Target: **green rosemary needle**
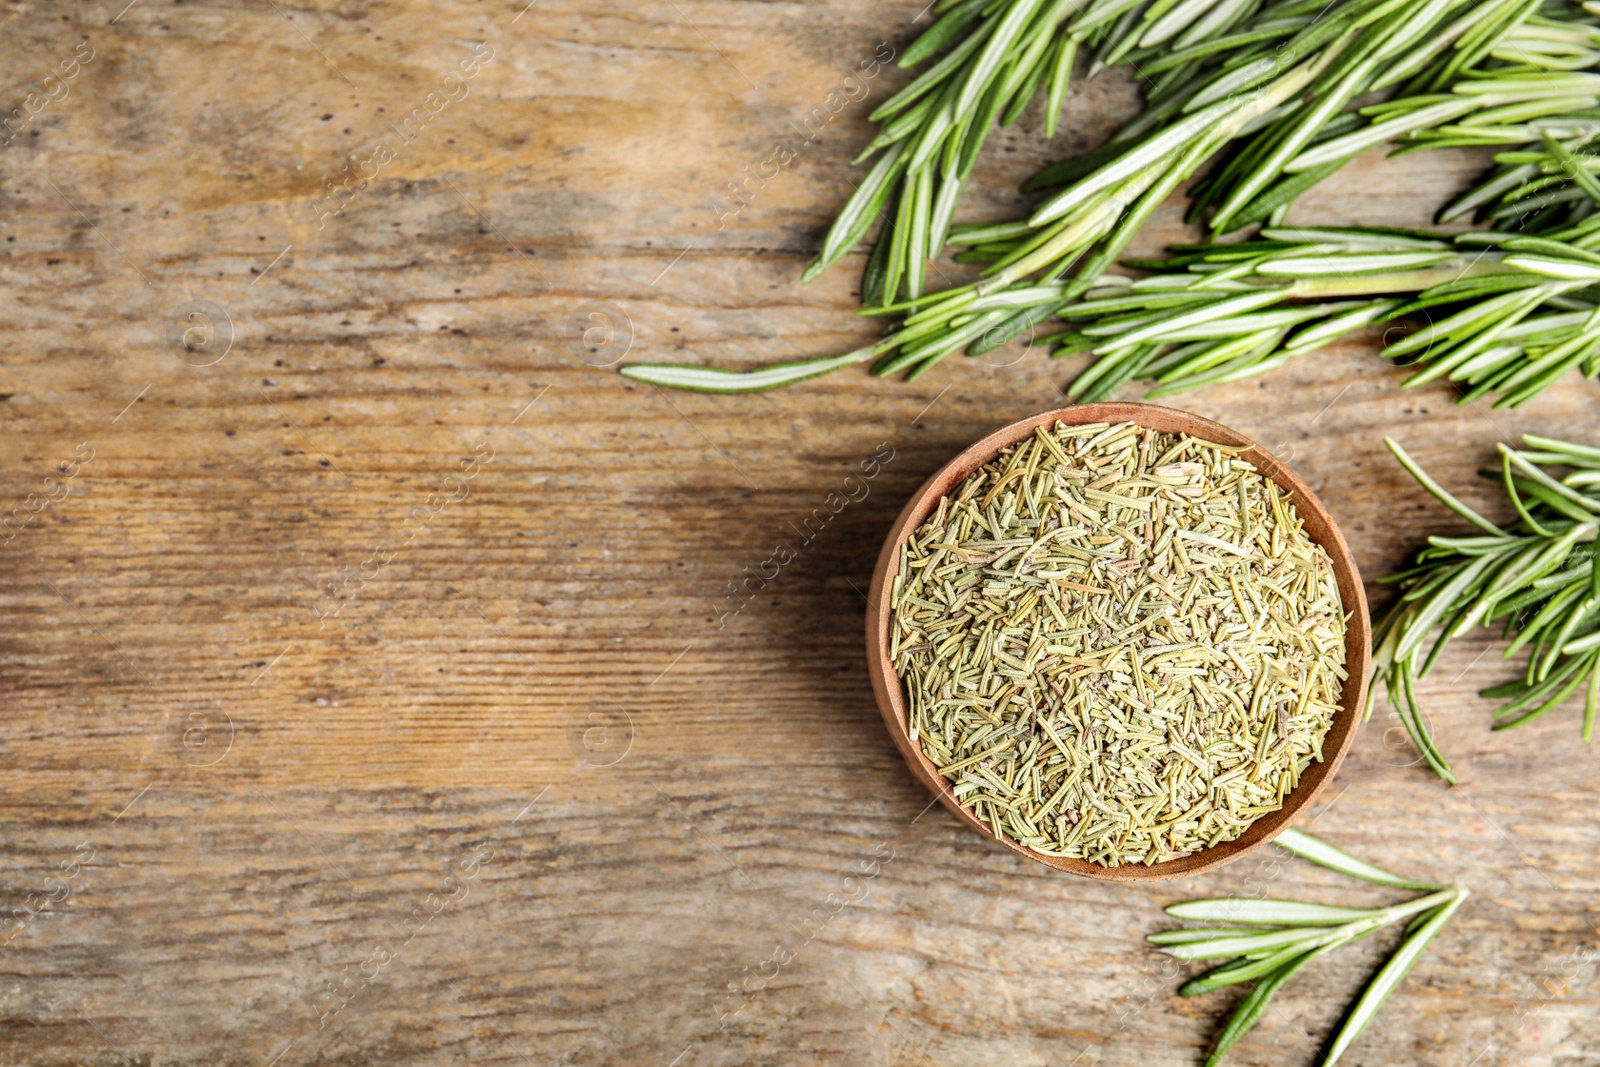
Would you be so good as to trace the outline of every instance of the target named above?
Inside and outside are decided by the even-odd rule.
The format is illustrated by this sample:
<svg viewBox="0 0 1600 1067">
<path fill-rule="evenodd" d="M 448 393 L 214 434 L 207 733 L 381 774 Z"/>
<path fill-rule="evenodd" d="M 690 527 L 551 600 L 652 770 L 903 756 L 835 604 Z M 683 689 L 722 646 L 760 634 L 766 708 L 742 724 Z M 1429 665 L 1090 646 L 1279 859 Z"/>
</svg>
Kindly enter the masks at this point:
<svg viewBox="0 0 1600 1067">
<path fill-rule="evenodd" d="M 1423 896 L 1384 908 L 1349 908 L 1262 898 L 1233 898 L 1194 900 L 1168 906 L 1167 912 L 1177 918 L 1215 924 L 1156 932 L 1147 939 L 1178 959 L 1227 961 L 1182 986 L 1181 993 L 1189 997 L 1253 979 L 1256 983 L 1219 1032 L 1204 1067 L 1215 1067 L 1260 1018 L 1274 994 L 1303 966 L 1321 956 L 1405 919 L 1407 932 L 1397 950 L 1364 987 L 1322 1055 L 1321 1065 L 1332 1067 L 1371 1023 L 1381 1006 L 1469 894 L 1464 887 L 1414 882 L 1360 860 L 1310 835 L 1289 828 L 1274 842 L 1295 854 L 1355 878 L 1385 886 L 1428 890 Z"/>
<path fill-rule="evenodd" d="M 1374 673 L 1421 756 L 1438 775 L 1454 785 L 1455 776 L 1436 746 L 1415 690 L 1453 638 L 1504 619 L 1505 659 L 1527 648 L 1528 664 L 1522 678 L 1481 692 L 1484 697 L 1505 701 L 1495 713 L 1495 730 L 1512 728 L 1547 714 L 1582 689 L 1585 695 L 1581 732 L 1585 742 L 1591 741 L 1600 700 L 1600 568 L 1595 565 L 1596 538 L 1600 528 L 1600 448 L 1534 435 L 1523 435 L 1526 451 L 1500 444 L 1501 469 L 1485 473 L 1501 482 L 1518 521 L 1505 527 L 1489 521 L 1433 481 L 1395 440 L 1384 439 L 1396 458 L 1427 492 L 1482 531 L 1474 536 L 1431 536 L 1410 567 L 1384 580 L 1397 588 L 1400 597 L 1375 629 Z M 1375 684 L 1365 713 L 1369 718 L 1377 695 Z"/>
</svg>

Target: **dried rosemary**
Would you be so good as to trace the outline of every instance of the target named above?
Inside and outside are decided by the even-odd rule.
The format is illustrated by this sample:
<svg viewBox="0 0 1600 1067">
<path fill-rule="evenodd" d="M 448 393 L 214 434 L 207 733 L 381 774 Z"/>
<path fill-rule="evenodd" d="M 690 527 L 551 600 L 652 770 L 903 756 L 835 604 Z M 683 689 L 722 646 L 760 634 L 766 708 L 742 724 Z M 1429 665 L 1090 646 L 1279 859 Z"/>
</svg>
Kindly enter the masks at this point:
<svg viewBox="0 0 1600 1067">
<path fill-rule="evenodd" d="M 908 695 L 911 734 L 950 783 L 953 794 L 995 833 L 1045 854 L 1086 859 L 1107 866 L 1172 859 L 1240 836 L 1256 819 L 1278 808 L 1314 759 L 1341 700 L 1346 622 L 1330 559 L 1305 533 L 1291 499 L 1230 447 L 1124 424 L 1056 425 L 1005 451 L 970 476 L 907 541 L 892 591 L 891 657 Z"/>
</svg>

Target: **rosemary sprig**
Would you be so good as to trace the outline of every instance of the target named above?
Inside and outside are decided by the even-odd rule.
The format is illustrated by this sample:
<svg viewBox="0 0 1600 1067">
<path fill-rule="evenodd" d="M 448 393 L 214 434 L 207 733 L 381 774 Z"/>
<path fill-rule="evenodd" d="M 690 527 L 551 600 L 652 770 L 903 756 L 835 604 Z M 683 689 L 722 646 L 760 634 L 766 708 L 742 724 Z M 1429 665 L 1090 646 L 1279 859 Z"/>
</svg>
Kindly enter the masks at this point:
<svg viewBox="0 0 1600 1067">
<path fill-rule="evenodd" d="M 1152 124 L 1163 108 L 1153 107 L 1099 151 L 1036 175 L 1029 188 L 1068 184 L 1036 211 L 1027 224 L 954 231 L 951 242 L 969 249 L 956 258 L 1001 270 L 1025 253 L 1048 247 L 1060 254 L 1062 272 L 1098 240 L 1099 251 L 1079 266 L 1068 295 L 1084 292 L 1112 263 L 1153 207 L 1216 152 L 1236 141 L 1231 161 L 1191 190 L 1197 212 L 1216 205 L 1215 229 L 1280 218 L 1291 199 L 1365 148 L 1455 119 L 1505 121 L 1512 110 L 1530 121 L 1551 112 L 1570 113 L 1575 90 L 1556 81 L 1600 77 L 1537 69 L 1523 77 L 1490 79 L 1490 73 L 1525 73 L 1524 67 L 1466 68 L 1481 57 L 1482 47 L 1516 47 L 1533 32 L 1523 24 L 1531 13 L 1527 2 L 1465 3 L 1437 0 L 1419 4 L 1330 4 L 1332 14 L 1273 44 L 1272 50 L 1238 52 L 1196 84 L 1164 124 Z M 1412 84 L 1450 89 L 1444 96 L 1411 94 L 1373 107 L 1390 109 L 1380 121 L 1373 110 L 1345 111 L 1355 99 L 1411 78 Z M 1063 225 L 1082 220 L 1077 229 L 1060 237 L 1049 227 L 1058 217 Z M 1111 221 L 1093 214 L 1110 203 Z M 1305 61 L 1284 69 L 1303 50 Z"/>
<path fill-rule="evenodd" d="M 1066 183 L 1025 222 L 951 230 L 950 243 L 970 249 L 963 258 L 987 264 L 985 280 L 925 295 L 917 282 L 897 304 L 898 287 L 909 263 L 922 264 L 943 242 L 949 219 L 928 205 L 945 204 L 952 151 L 923 150 L 936 127 L 928 125 L 909 149 L 914 122 L 878 161 L 831 233 L 809 276 L 839 258 L 865 233 L 901 178 L 907 181 L 893 216 L 891 241 L 872 255 L 864 295 L 872 314 L 905 315 L 901 325 L 875 346 L 878 374 L 904 372 L 913 379 L 955 351 L 983 352 L 1051 317 L 1095 285 L 1158 205 L 1223 146 L 1267 126 L 1292 120 L 1315 134 L 1358 92 L 1415 74 L 1452 84 L 1464 57 L 1478 58 L 1478 43 L 1497 44 L 1520 22 L 1495 16 L 1500 7 L 1466 0 L 1330 0 L 1281 0 L 1261 7 L 1233 31 L 1142 57 L 1161 77 L 1144 113 L 1104 147 L 1047 175 L 1050 183 Z M 944 69 L 946 103 L 928 106 L 954 123 L 975 115 L 950 109 L 970 106 L 969 79 L 988 67 L 979 63 L 964 80 L 956 71 L 979 49 Z M 687 388 L 730 388 L 725 375 L 634 366 L 622 371 L 634 378 Z M 1271 155 L 1272 168 L 1293 163 L 1312 136 L 1295 133 L 1291 151 Z M 1500 84 L 1496 94 L 1472 96 L 1471 106 L 1522 98 L 1515 86 Z M 945 187 L 934 194 L 932 173 L 911 179 L 938 154 Z M 1160 0 L 1150 6 L 1107 0 L 1117 10 L 1148 15 L 1167 6 Z M 1012 23 L 991 22 L 991 49 Z M 1010 19 L 1011 5 L 989 8 L 990 17 Z M 1093 0 L 1082 18 L 1111 10 Z M 904 93 L 891 102 L 910 108 L 918 98 Z M 815 362 L 819 371 L 839 365 L 839 356 Z M 1061 280 L 1076 265 L 1075 278 Z"/>
<path fill-rule="evenodd" d="M 802 280 L 812 279 L 845 256 L 881 216 L 885 221 L 862 292 L 866 306 L 895 304 L 903 287 L 908 300 L 924 294 L 926 265 L 942 250 L 963 188 L 993 127 L 1010 125 L 1042 91 L 1047 97 L 1044 136 L 1053 137 L 1076 56 L 1090 47 L 1099 52 L 1096 68 L 1176 49 L 1203 48 L 1257 12 L 1261 0 L 942 0 L 934 6 L 935 21 L 902 55 L 897 64 L 906 69 L 940 57 L 920 75 L 871 114 L 881 130 L 857 159 L 858 164 L 883 153 L 842 209 Z M 1180 88 L 1182 79 L 1168 78 L 1151 89 L 1153 103 Z M 1211 49 L 1195 65 L 1216 64 L 1221 53 Z"/>
<path fill-rule="evenodd" d="M 1067 388 L 1070 395 L 1083 400 L 1101 399 L 1131 377 L 1152 378 L 1158 383 L 1147 395 L 1155 397 L 1263 373 L 1362 328 L 1400 318 L 1413 319 L 1416 328 L 1387 346 L 1383 355 L 1417 371 L 1402 386 L 1410 389 L 1441 377 L 1460 383 L 1462 404 L 1498 392 L 1497 406 L 1517 406 L 1538 395 L 1575 367 L 1591 378 L 1600 373 L 1600 257 L 1590 247 L 1600 241 L 1600 232 L 1561 231 L 1540 239 L 1494 232 L 1459 235 L 1376 229 L 1266 229 L 1256 240 L 1233 244 L 1178 246 L 1169 260 L 1135 264 L 1160 272 L 1139 281 L 1107 276 L 1085 301 L 1062 311 L 1076 328 L 1045 340 L 1060 355 L 1087 350 L 1099 360 Z"/>
<path fill-rule="evenodd" d="M 1411 567 L 1386 579 L 1401 596 L 1375 629 L 1374 671 L 1419 753 L 1440 777 L 1453 784 L 1456 780 L 1444 756 L 1437 750 L 1415 690 L 1453 638 L 1504 619 L 1505 659 L 1528 648 L 1529 662 L 1522 678 L 1481 692 L 1484 697 L 1506 701 L 1495 713 L 1495 730 L 1515 727 L 1549 713 L 1582 688 L 1586 692 L 1581 737 L 1590 742 L 1600 704 L 1600 569 L 1595 566 L 1596 537 L 1600 529 L 1600 448 L 1534 435 L 1523 435 L 1526 451 L 1500 444 L 1501 468 L 1485 473 L 1501 482 L 1518 519 L 1506 527 L 1489 521 L 1433 481 L 1395 440 L 1384 439 L 1397 459 L 1429 493 L 1483 532 L 1473 536 L 1432 536 Z M 1369 718 L 1376 696 L 1375 684 L 1365 712 Z"/>
<path fill-rule="evenodd" d="M 1254 979 L 1256 983 L 1220 1031 L 1204 1067 L 1215 1067 L 1263 1014 L 1272 996 L 1308 962 L 1402 920 L 1409 920 L 1399 948 L 1365 986 L 1328 1045 L 1320 1062 L 1326 1067 L 1335 1064 L 1373 1020 L 1386 997 L 1397 988 L 1434 936 L 1442 929 L 1469 894 L 1464 887 L 1415 882 L 1359 860 L 1310 835 L 1289 828 L 1274 842 L 1295 854 L 1355 878 L 1385 886 L 1428 890 L 1425 895 L 1385 908 L 1347 908 L 1274 899 L 1229 898 L 1196 900 L 1168 906 L 1167 912 L 1177 918 L 1213 924 L 1154 933 L 1147 939 L 1178 959 L 1228 961 L 1185 984 L 1179 992 L 1188 997 Z"/>
<path fill-rule="evenodd" d="M 1593 217 L 1600 208 L 1600 182 L 1595 178 L 1600 169 L 1600 154 L 1596 153 L 1595 139 L 1600 133 L 1600 113 L 1581 124 L 1575 122 L 1558 132 L 1567 136 L 1558 138 L 1547 125 L 1537 129 L 1538 139 L 1495 155 L 1498 166 L 1481 181 L 1441 210 L 1438 221 L 1449 222 L 1468 215 L 1503 228 L 1510 219 L 1519 233 L 1536 234 L 1572 227 Z"/>
<path fill-rule="evenodd" d="M 1553 17 L 1539 17 L 1527 0 L 1492 0 L 1472 6 L 1423 47 L 1380 70 L 1370 59 L 1351 59 L 1324 81 L 1315 107 L 1280 117 L 1232 150 L 1230 160 L 1192 190 L 1191 220 L 1211 211 L 1210 228 L 1220 233 L 1258 222 L 1280 219 L 1294 199 L 1364 151 L 1392 142 L 1399 152 L 1435 147 L 1519 145 L 1539 141 L 1542 131 L 1593 126 L 1600 76 L 1582 72 L 1600 66 L 1600 33 L 1595 17 L 1575 3 L 1546 4 Z M 1406 82 L 1393 96 L 1353 111 L 1347 110 L 1356 98 Z"/>
</svg>

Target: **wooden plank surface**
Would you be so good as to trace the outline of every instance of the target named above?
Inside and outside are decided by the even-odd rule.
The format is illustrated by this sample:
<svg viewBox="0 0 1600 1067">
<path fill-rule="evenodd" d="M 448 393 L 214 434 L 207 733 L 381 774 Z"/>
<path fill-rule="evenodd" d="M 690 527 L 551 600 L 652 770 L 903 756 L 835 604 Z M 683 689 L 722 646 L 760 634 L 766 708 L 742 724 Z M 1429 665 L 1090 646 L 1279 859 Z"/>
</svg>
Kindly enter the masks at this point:
<svg viewBox="0 0 1600 1067">
<path fill-rule="evenodd" d="M 1001 852 L 928 805 L 883 731 L 864 672 L 861 592 L 886 527 L 918 482 L 980 433 L 1057 403 L 1071 369 L 1016 348 L 948 364 L 910 386 L 850 371 L 774 394 L 732 399 L 665 393 L 617 377 L 618 358 L 748 365 L 846 349 L 872 332 L 852 311 L 859 259 L 802 288 L 797 277 L 846 194 L 870 109 L 906 76 L 860 65 L 909 41 L 921 4 L 395 0 L 17 2 L 0 17 L 6 107 L 28 117 L 0 154 L 1 496 L 16 532 L 0 553 L 0 898 L 16 911 L 0 948 L 0 1062 L 19 1064 L 1140 1064 L 1197 1063 L 1231 997 L 1178 998 L 1179 971 L 1141 943 L 1173 899 L 1257 890 L 1327 900 L 1386 900 L 1305 864 L 1258 856 L 1201 879 L 1136 887 L 1077 881 Z M 1362 856 L 1466 881 L 1475 895 L 1345 1061 L 1351 1064 L 1600 1064 L 1596 755 L 1578 741 L 1575 710 L 1499 735 L 1474 691 L 1506 674 L 1489 643 L 1456 646 L 1423 692 L 1463 785 L 1449 791 L 1418 767 L 1383 713 L 1363 730 L 1313 828 Z M 1404 393 L 1370 337 L 1180 402 L 1289 456 L 1342 522 L 1370 582 L 1451 518 L 1408 483 L 1379 442 L 1389 432 L 1473 503 L 1501 510 L 1472 474 L 1499 441 L 1528 430 L 1594 439 L 1600 391 L 1574 380 L 1518 412 L 1456 407 L 1446 385 Z M 1017 183 L 1044 161 L 1090 146 L 1137 106 L 1136 86 L 1112 74 L 1073 88 L 1061 136 L 1045 144 L 1037 109 L 992 141 L 963 218 L 1014 213 Z M 1483 160 L 1441 154 L 1359 162 L 1297 208 L 1299 219 L 1420 224 Z M 1297 980 L 1229 1062 L 1307 1064 L 1387 942 L 1354 947 Z M 893 449 L 869 490 L 807 540 L 796 529 L 865 457 Z M 726 188 L 782 145 L 796 157 L 732 208 Z M 727 595 L 783 543 L 796 555 L 748 604 Z M 1143 253 L 1183 234 L 1175 204 L 1140 239 Z"/>
</svg>

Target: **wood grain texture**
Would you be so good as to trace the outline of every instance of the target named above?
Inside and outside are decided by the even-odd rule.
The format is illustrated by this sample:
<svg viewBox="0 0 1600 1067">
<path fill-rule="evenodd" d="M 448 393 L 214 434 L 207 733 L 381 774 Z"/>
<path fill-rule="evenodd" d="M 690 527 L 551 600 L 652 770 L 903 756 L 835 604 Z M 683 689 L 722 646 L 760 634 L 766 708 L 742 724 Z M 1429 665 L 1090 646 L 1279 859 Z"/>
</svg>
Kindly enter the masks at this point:
<svg viewBox="0 0 1600 1067">
<path fill-rule="evenodd" d="M 744 399 L 669 394 L 616 377 L 615 358 L 754 364 L 845 349 L 872 332 L 852 311 L 859 258 L 803 288 L 796 279 L 846 194 L 869 111 L 905 74 L 886 67 L 863 99 L 795 134 L 880 41 L 903 48 L 922 5 L 651 0 L 623 7 L 566 0 L 18 3 L 0 15 L 6 110 L 24 106 L 86 37 L 94 54 L 0 153 L 1 511 L 33 516 L 0 553 L 0 897 L 21 915 L 0 939 L 0 1062 L 15 1064 L 937 1064 L 1195 1064 L 1231 998 L 1178 999 L 1179 973 L 1141 943 L 1172 899 L 1258 890 L 1328 900 L 1383 899 L 1306 864 L 1256 855 L 1206 877 L 1136 888 L 1074 880 L 1000 851 L 926 803 L 874 710 L 861 649 L 865 586 L 882 536 L 909 492 L 960 448 L 1002 424 L 1057 405 L 1071 368 L 1013 349 L 948 363 L 911 386 L 851 372 Z M 1506 673 L 1487 641 L 1456 646 L 1422 692 L 1463 784 L 1449 791 L 1414 765 L 1383 712 L 1361 732 L 1312 828 L 1362 856 L 1466 881 L 1475 894 L 1344 1062 L 1355 1064 L 1600 1064 L 1597 766 L 1570 711 L 1497 735 L 1475 691 Z M 1595 437 L 1600 390 L 1575 380 L 1516 413 L 1455 407 L 1447 385 L 1405 392 L 1368 337 L 1301 359 L 1272 376 L 1183 398 L 1290 459 L 1341 523 L 1369 579 L 1396 566 L 1429 530 L 1460 525 L 1412 486 L 1379 442 L 1386 431 L 1471 503 L 1502 512 L 1472 471 L 1517 432 Z M 1017 211 L 1016 183 L 1048 159 L 1092 145 L 1136 106 L 1136 86 L 1110 74 L 1073 88 L 1061 136 L 1044 144 L 1036 111 L 992 140 L 963 213 L 971 221 Z M 1439 154 L 1359 161 L 1296 209 L 1303 220 L 1419 224 L 1483 159 Z M 1363 943 L 1296 979 L 1230 1063 L 1307 1063 L 1386 944 Z M 795 528 L 882 442 L 896 451 L 870 489 L 807 541 Z M 725 189 L 787 138 L 798 157 L 731 214 Z M 726 593 L 782 541 L 798 556 L 734 615 Z M 1140 238 L 1141 254 L 1183 234 L 1175 203 Z M 329 191 L 382 157 L 367 187 Z"/>
</svg>

